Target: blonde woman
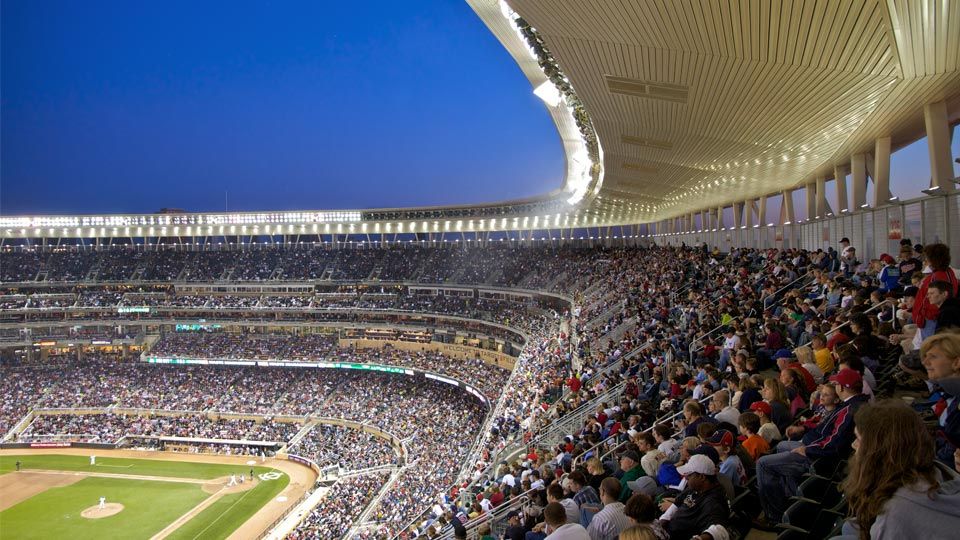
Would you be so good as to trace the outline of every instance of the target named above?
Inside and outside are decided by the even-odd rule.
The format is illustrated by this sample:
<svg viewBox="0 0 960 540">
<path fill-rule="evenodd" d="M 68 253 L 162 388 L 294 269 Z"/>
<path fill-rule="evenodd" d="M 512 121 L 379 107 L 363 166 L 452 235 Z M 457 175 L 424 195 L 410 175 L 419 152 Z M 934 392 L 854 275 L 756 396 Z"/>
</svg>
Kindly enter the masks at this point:
<svg viewBox="0 0 960 540">
<path fill-rule="evenodd" d="M 763 381 L 763 388 L 761 392 L 763 398 L 772 408 L 771 419 L 778 428 L 781 433 L 785 432 L 786 428 L 792 423 L 792 415 L 790 411 L 789 398 L 785 386 L 781 383 L 779 379 L 770 377 Z"/>
</svg>

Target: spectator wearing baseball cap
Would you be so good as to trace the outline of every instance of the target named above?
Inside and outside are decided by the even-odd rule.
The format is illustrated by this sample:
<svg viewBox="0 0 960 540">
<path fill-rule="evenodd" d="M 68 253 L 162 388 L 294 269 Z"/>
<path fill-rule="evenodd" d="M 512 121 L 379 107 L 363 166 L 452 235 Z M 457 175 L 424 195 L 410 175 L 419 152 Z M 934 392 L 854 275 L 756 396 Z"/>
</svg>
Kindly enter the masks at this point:
<svg viewBox="0 0 960 540">
<path fill-rule="evenodd" d="M 720 457 L 719 474 L 729 479 L 731 484 L 736 487 L 741 486 L 747 481 L 747 472 L 742 460 L 735 450 L 736 448 L 736 438 L 733 433 L 725 429 L 718 429 L 710 438 L 707 442 L 716 449 Z"/>
<path fill-rule="evenodd" d="M 721 537 L 727 538 L 729 534 L 726 528 L 729 516 L 729 509 L 726 493 L 717 478 L 717 467 L 707 456 L 695 455 L 685 464 L 676 469 L 686 479 L 686 486 L 676 498 L 674 502 L 664 502 L 660 508 L 665 511 L 661 519 L 666 522 L 666 529 L 672 539 L 686 539 L 706 533 L 714 538 Z"/>
<path fill-rule="evenodd" d="M 523 525 L 521 512 L 518 510 L 512 510 L 507 515 L 507 529 L 503 537 L 508 540 L 524 540 L 527 531 Z"/>
<path fill-rule="evenodd" d="M 857 260 L 856 250 L 850 243 L 849 239 L 845 237 L 840 242 L 841 246 L 840 261 L 840 271 L 847 277 L 849 277 L 856 273 L 860 263 L 858 259 Z"/>
<path fill-rule="evenodd" d="M 880 284 L 880 292 L 886 292 L 893 291 L 900 288 L 901 271 L 894 258 L 889 254 L 885 253 L 880 256 L 880 261 L 885 266 L 879 271 L 878 277 Z"/>
<path fill-rule="evenodd" d="M 758 433 L 769 445 L 774 445 L 783 438 L 778 426 L 772 420 L 772 406 L 765 401 L 758 401 L 751 405 L 750 410 L 756 414 L 759 418 L 761 423 Z"/>
<path fill-rule="evenodd" d="M 628 484 L 646 475 L 641 465 L 641 459 L 636 451 L 632 450 L 628 450 L 620 455 L 619 462 L 620 467 L 623 472 L 619 480 L 621 485 L 621 491 L 619 497 L 619 501 L 625 503 L 632 494 L 632 490 Z"/>
<path fill-rule="evenodd" d="M 913 248 L 908 244 L 906 245 L 902 244 L 898 255 L 900 260 L 898 267 L 901 275 L 900 281 L 902 286 L 906 286 L 910 285 L 913 274 L 922 268 L 922 262 L 914 254 Z"/>
<path fill-rule="evenodd" d="M 800 441 L 784 441 L 777 444 L 776 453 L 761 457 L 757 463 L 757 480 L 764 517 L 754 524 L 760 528 L 767 528 L 780 521 L 791 497 L 797 495 L 797 487 L 802 476 L 808 472 L 813 460 L 821 458 L 838 460 L 844 458 L 849 454 L 854 437 L 854 414 L 869 399 L 862 394 L 863 382 L 860 372 L 850 369 L 842 369 L 829 380 L 836 384 L 841 402 L 834 411 L 825 415 L 816 427 L 806 432 Z"/>
</svg>

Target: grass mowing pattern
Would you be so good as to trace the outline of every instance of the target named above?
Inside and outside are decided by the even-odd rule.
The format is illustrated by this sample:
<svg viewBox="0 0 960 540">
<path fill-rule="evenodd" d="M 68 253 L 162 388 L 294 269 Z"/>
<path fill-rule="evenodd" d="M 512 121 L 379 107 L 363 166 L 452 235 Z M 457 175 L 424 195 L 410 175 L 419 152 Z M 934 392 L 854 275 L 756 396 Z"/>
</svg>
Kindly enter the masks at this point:
<svg viewBox="0 0 960 540">
<path fill-rule="evenodd" d="M 168 537 L 172 540 L 219 540 L 227 537 L 236 530 L 259 509 L 269 502 L 289 484 L 289 478 L 285 473 L 279 480 L 262 481 L 253 489 L 249 491 L 225 495 L 192 519 L 177 529 Z"/>
<path fill-rule="evenodd" d="M 69 486 L 51 488 L 0 513 L 0 528 L 3 538 L 31 539 L 68 538 L 72 539 L 149 538 L 209 496 L 196 484 L 89 477 Z M 118 514 L 100 519 L 87 519 L 79 516 L 83 510 L 97 504 L 100 496 L 106 497 L 108 502 L 119 502 L 126 508 Z"/>
<path fill-rule="evenodd" d="M 36 455 L 0 455 L 0 473 L 15 471 L 15 461 L 21 461 L 23 470 L 53 470 L 152 476 L 203 479 L 212 479 L 237 474 L 248 474 L 251 467 L 243 465 L 227 465 L 223 464 L 106 457 L 97 456 L 96 461 L 97 465 L 91 466 L 89 462 L 89 456 L 40 454 Z M 253 466 L 256 475 L 274 470 L 268 467 Z"/>
<path fill-rule="evenodd" d="M 0 513 L 0 535 L 4 538 L 68 538 L 72 540 L 114 538 L 149 538 L 210 496 L 197 484 L 91 477 L 70 486 L 52 488 Z M 90 466 L 88 456 L 37 454 L 37 455 L 0 455 L 0 474 L 15 471 L 16 461 L 20 460 L 23 470 L 55 470 L 181 478 L 212 479 L 237 474 L 249 474 L 250 466 L 124 458 L 96 457 L 97 465 Z M 259 482 L 257 486 L 249 491 L 225 495 L 172 533 L 171 538 L 192 540 L 225 539 L 289 484 L 289 476 L 283 473 L 279 479 Z M 125 510 L 115 516 L 94 520 L 80 517 L 80 511 L 97 504 L 100 496 L 107 496 L 107 501 L 125 504 Z M 252 466 L 256 475 L 276 470 L 270 467 Z M 123 486 L 138 486 L 131 492 Z"/>
</svg>

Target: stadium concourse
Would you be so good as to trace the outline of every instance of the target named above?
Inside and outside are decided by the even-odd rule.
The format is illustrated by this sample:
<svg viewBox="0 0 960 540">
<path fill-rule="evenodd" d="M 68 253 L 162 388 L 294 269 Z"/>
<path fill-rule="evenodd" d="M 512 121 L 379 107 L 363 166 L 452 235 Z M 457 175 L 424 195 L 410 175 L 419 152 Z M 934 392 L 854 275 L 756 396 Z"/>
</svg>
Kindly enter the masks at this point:
<svg viewBox="0 0 960 540">
<path fill-rule="evenodd" d="M 252 268 L 284 269 L 308 280 L 310 263 L 283 247 L 239 252 L 135 251 L 135 257 L 163 259 L 164 274 L 145 277 L 141 267 L 111 250 L 3 252 L 2 339 L 13 345 L 31 328 L 31 340 L 50 340 L 58 345 L 18 354 L 6 346 L 0 373 L 0 426 L 7 442 L 74 441 L 233 454 L 287 451 L 332 471 L 332 487 L 288 537 L 448 537 L 463 528 L 516 538 L 552 527 L 555 505 L 586 526 L 591 538 L 611 538 L 629 524 L 646 523 L 657 538 L 685 538 L 706 532 L 715 538 L 734 538 L 779 525 L 786 536 L 825 537 L 840 533 L 845 516 L 870 519 L 875 537 L 902 525 L 877 517 L 871 469 L 860 463 L 878 452 L 921 451 L 916 460 L 892 465 L 939 491 L 934 503 L 912 508 L 909 488 L 894 500 L 930 524 L 957 522 L 958 420 L 955 379 L 960 373 L 960 308 L 949 250 L 945 245 L 912 246 L 906 241 L 896 260 L 857 261 L 848 251 L 765 250 L 670 247 L 607 249 L 414 249 L 400 258 L 391 250 L 345 250 L 332 255 L 344 272 L 331 289 L 282 293 L 244 290 Z M 361 347 L 328 317 L 310 318 L 325 311 L 343 314 L 354 328 L 365 327 L 365 315 L 408 312 L 446 314 L 441 324 L 520 343 L 512 367 L 443 350 L 409 349 L 398 331 L 378 347 Z M 178 333 L 170 318 L 192 321 L 205 310 L 217 314 L 218 325 Z M 899 422 L 899 429 L 866 435 L 854 427 L 877 418 Z M 470 297 L 418 293 L 426 284 L 470 290 Z M 315 369 L 318 362 L 375 366 L 399 371 Z M 226 276 L 230 293 L 200 292 L 214 276 Z M 500 299 L 478 298 L 483 287 L 498 287 Z M 249 320 L 250 312 L 270 312 L 268 324 Z M 116 340 L 124 346 L 95 346 L 94 338 Z M 194 361 L 150 364 L 147 357 Z M 61 341 L 86 339 L 87 346 L 60 346 Z M 367 279 L 375 269 L 394 281 Z M 554 279 L 543 278 L 540 265 L 553 269 Z M 306 321 L 315 326 L 308 333 L 293 327 Z M 446 378 L 414 378 L 403 370 Z"/>
</svg>

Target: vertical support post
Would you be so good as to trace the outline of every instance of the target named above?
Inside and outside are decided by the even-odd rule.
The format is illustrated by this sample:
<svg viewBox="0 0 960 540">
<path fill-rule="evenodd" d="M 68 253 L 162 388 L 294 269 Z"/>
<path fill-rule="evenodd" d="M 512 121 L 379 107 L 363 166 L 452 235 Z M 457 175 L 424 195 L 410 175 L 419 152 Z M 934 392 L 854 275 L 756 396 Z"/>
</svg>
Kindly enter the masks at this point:
<svg viewBox="0 0 960 540">
<path fill-rule="evenodd" d="M 791 225 L 795 220 L 795 215 L 792 194 L 792 190 L 784 190 L 782 194 L 783 200 L 781 207 L 780 220 L 780 225 Z"/>
<path fill-rule="evenodd" d="M 755 221 L 755 217 L 758 213 L 756 199 L 750 199 L 745 202 L 744 208 L 745 216 L 745 226 L 749 228 L 755 227 L 759 225 L 759 220 Z"/>
<path fill-rule="evenodd" d="M 931 175 L 930 189 L 938 189 L 938 194 L 954 191 L 953 178 L 953 159 L 950 144 L 950 132 L 946 105 L 945 101 L 924 105 L 924 116 L 929 154 Z"/>
<path fill-rule="evenodd" d="M 875 186 L 873 207 L 879 207 L 888 204 L 892 201 L 893 197 L 890 188 L 890 169 L 891 137 L 884 137 L 876 139 L 875 146 L 873 172 L 873 177 Z"/>
<path fill-rule="evenodd" d="M 806 221 L 812 221 L 817 214 L 816 201 L 817 203 L 816 182 L 812 182 L 805 185 L 806 210 Z"/>
<path fill-rule="evenodd" d="M 744 202 L 735 202 L 733 205 L 733 218 L 734 222 L 732 226 L 733 229 L 739 229 L 743 228 L 743 216 Z"/>
<path fill-rule="evenodd" d="M 823 176 L 818 176 L 816 180 L 816 207 L 815 218 L 825 218 L 833 213 L 826 198 L 826 188 L 825 190 L 826 178 Z"/>
<path fill-rule="evenodd" d="M 852 211 L 858 211 L 867 207 L 866 198 L 866 186 L 867 182 L 866 165 L 866 156 L 863 153 L 851 155 L 851 177 L 853 196 L 853 204 Z"/>
<path fill-rule="evenodd" d="M 838 207 L 837 212 L 842 214 L 849 211 L 846 178 L 846 172 L 843 166 L 835 166 L 834 170 L 835 180 L 835 186 L 837 194 L 837 201 Z"/>
<path fill-rule="evenodd" d="M 759 225 L 763 226 L 767 225 L 766 216 L 766 212 L 767 202 L 768 196 L 764 195 L 759 198 L 759 206 L 757 220 Z"/>
<path fill-rule="evenodd" d="M 725 227 L 723 212 L 723 207 L 718 207 L 716 210 L 716 226 L 715 228 L 722 231 Z"/>
</svg>

